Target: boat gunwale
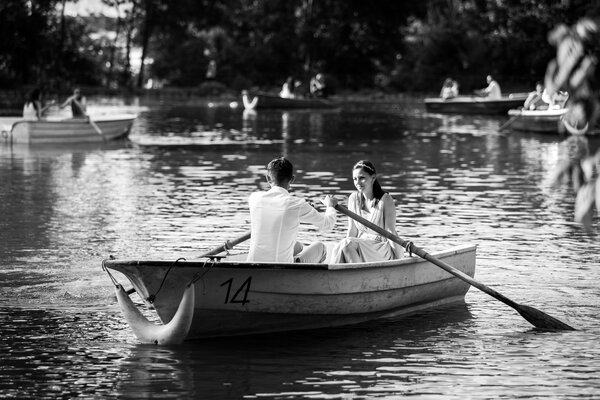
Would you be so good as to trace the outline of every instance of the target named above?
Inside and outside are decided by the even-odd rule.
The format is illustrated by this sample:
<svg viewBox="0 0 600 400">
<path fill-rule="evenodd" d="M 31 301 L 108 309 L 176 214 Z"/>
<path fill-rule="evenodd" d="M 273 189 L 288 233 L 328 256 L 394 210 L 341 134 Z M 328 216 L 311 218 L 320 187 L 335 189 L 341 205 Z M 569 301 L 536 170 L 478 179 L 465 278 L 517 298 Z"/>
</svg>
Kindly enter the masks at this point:
<svg viewBox="0 0 600 400">
<path fill-rule="evenodd" d="M 88 119 L 84 118 L 78 118 L 55 116 L 51 116 L 40 120 L 33 120 L 19 119 L 13 122 L 12 129 L 18 124 L 26 123 L 39 124 L 66 124 L 70 125 L 81 124 L 89 124 Z M 131 114 L 121 113 L 123 114 L 105 115 L 105 114 L 93 116 L 92 121 L 99 123 L 122 122 L 128 122 L 133 121 L 138 118 L 138 114 Z"/>
<path fill-rule="evenodd" d="M 567 113 L 568 108 L 561 108 L 559 109 L 555 109 L 549 110 L 551 109 L 541 110 L 526 110 L 512 109 L 508 111 L 508 116 L 516 116 L 518 115 L 525 118 L 530 117 L 550 117 L 554 118 L 556 117 L 560 117 Z"/>
<path fill-rule="evenodd" d="M 504 95 L 500 98 L 491 99 L 487 97 L 483 97 L 474 95 L 460 95 L 456 97 L 452 98 L 444 99 L 440 97 L 428 97 L 424 99 L 424 103 L 435 104 L 465 104 L 482 103 L 484 104 L 497 103 L 501 104 L 507 102 L 524 101 L 527 97 L 527 93 L 511 93 L 507 95 Z"/>
<path fill-rule="evenodd" d="M 209 256 L 206 260 L 202 261 L 155 260 L 109 259 L 103 260 L 102 265 L 107 268 L 119 270 L 120 267 L 135 266 L 142 266 L 152 268 L 200 268 L 207 267 L 212 268 L 235 269 L 272 270 L 323 270 L 338 271 L 360 269 L 397 267 L 407 264 L 423 263 L 429 261 L 415 256 L 386 261 L 359 263 L 324 263 L 320 264 L 314 263 L 292 263 L 270 262 L 252 262 L 240 260 L 230 261 L 220 261 L 224 258 L 217 256 Z M 438 258 L 443 258 L 459 254 L 467 253 L 476 251 L 477 244 L 467 244 L 454 247 L 431 254 Z"/>
</svg>

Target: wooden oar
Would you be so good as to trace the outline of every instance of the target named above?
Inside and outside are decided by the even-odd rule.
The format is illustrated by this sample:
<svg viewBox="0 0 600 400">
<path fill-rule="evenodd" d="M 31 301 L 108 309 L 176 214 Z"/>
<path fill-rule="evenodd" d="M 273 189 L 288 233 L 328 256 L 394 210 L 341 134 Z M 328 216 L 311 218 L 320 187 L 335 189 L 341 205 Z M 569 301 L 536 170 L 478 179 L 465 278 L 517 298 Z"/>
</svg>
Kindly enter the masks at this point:
<svg viewBox="0 0 600 400">
<path fill-rule="evenodd" d="M 576 329 L 547 314 L 532 307 L 516 303 L 503 295 L 483 284 L 475 280 L 466 274 L 443 261 L 432 256 L 412 243 L 404 240 L 384 229 L 349 210 L 343 206 L 337 203 L 335 209 L 369 228 L 383 236 L 399 244 L 411 252 L 436 265 L 444 270 L 513 308 L 524 318 L 538 329 L 547 330 L 574 330 Z"/>
<path fill-rule="evenodd" d="M 99 126 L 96 124 L 86 112 L 83 106 L 77 100 L 73 98 L 72 102 L 73 101 L 77 107 L 81 112 L 87 119 L 87 121 L 94 129 L 103 139 L 103 140 L 107 140 L 103 133 Z"/>
<path fill-rule="evenodd" d="M 202 258 L 207 257 L 218 254 L 224 251 L 232 249 L 235 246 L 249 239 L 252 233 L 249 232 L 235 239 L 226 241 L 225 243 L 206 252 L 198 256 L 197 258 Z M 131 288 L 126 291 L 127 296 L 135 292 L 135 288 Z"/>
<path fill-rule="evenodd" d="M 96 123 L 95 123 L 88 114 L 87 118 L 89 123 L 104 140 L 106 139 L 102 131 Z"/>
<path fill-rule="evenodd" d="M 516 120 L 521 117 L 522 113 L 523 112 L 518 112 L 520 113 L 512 117 L 506 122 L 500 126 L 498 130 L 501 131 L 508 127 L 510 125 Z"/>
<path fill-rule="evenodd" d="M 42 109 L 40 111 L 40 117 L 43 117 L 43 114 L 52 106 L 56 103 L 56 100 L 52 99 L 52 100 L 48 102 L 49 103 L 45 105 L 47 106 L 42 107 Z"/>
<path fill-rule="evenodd" d="M 218 254 L 224 251 L 231 249 L 235 246 L 247 240 L 251 237 L 251 233 L 249 232 L 235 239 L 226 241 L 225 243 L 197 257 L 198 258 L 202 258 L 207 257 Z"/>
</svg>

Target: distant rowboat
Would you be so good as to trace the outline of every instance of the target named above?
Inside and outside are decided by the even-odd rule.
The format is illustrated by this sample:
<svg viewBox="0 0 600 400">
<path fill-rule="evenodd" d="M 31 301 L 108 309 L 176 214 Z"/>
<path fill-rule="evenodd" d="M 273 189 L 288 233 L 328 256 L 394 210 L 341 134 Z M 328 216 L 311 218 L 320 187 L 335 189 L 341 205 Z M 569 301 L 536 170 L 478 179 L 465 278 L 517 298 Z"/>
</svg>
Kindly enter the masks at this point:
<svg viewBox="0 0 600 400">
<path fill-rule="evenodd" d="M 242 97 L 242 101 L 245 109 L 279 109 L 326 108 L 332 108 L 340 106 L 337 102 L 330 100 L 319 98 L 306 98 L 302 97 L 290 98 L 283 98 L 276 94 L 260 92 L 243 92 Z"/>
<path fill-rule="evenodd" d="M 446 113 L 475 114 L 504 114 L 510 109 L 522 106 L 528 95 L 527 93 L 513 93 L 498 99 L 490 99 L 485 97 L 475 96 L 460 96 L 449 99 L 443 99 L 438 97 L 434 98 L 426 98 L 424 101 L 427 112 Z"/>
<path fill-rule="evenodd" d="M 207 258 L 201 261 L 104 260 L 102 264 L 117 286 L 117 296 L 129 324 L 139 340 L 159 343 L 166 339 L 149 339 L 153 335 L 144 333 L 152 329 L 136 307 L 112 275 L 115 270 L 125 275 L 143 300 L 155 310 L 164 325 L 152 327 L 179 333 L 181 340 L 208 337 L 242 335 L 331 327 L 358 323 L 380 318 L 404 315 L 458 301 L 463 301 L 470 285 L 443 270 L 429 261 L 415 257 L 382 262 L 349 264 L 256 263 L 236 260 L 236 256 L 219 259 Z M 433 256 L 443 260 L 469 276 L 474 277 L 476 260 L 476 245 L 465 245 L 437 253 Z"/>
<path fill-rule="evenodd" d="M 94 117 L 91 121 L 81 118 L 47 117 L 49 118 L 37 121 L 24 120 L 20 118 L 0 118 L 0 141 L 6 141 L 12 143 L 27 143 L 34 144 L 43 143 L 47 144 L 56 143 L 79 143 L 100 142 L 127 137 L 129 134 L 134 121 L 138 116 L 134 114 L 120 114 L 116 115 L 102 115 Z"/>
<path fill-rule="evenodd" d="M 568 112 L 568 108 L 560 108 L 562 109 L 542 110 L 525 110 L 513 109 L 508 111 L 508 115 L 513 119 L 509 126 L 511 130 L 532 132 L 539 133 L 559 133 L 561 130 L 564 131 L 561 121 L 563 116 Z"/>
</svg>

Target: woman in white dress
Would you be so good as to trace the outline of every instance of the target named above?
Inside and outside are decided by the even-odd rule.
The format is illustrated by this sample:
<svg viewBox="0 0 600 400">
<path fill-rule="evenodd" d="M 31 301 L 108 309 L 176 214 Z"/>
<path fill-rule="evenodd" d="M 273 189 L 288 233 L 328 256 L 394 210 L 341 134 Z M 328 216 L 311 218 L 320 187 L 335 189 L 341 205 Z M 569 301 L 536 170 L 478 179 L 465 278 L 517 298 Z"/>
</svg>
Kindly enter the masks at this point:
<svg viewBox="0 0 600 400">
<path fill-rule="evenodd" d="M 350 195 L 348 201 L 348 209 L 395 235 L 396 214 L 394 201 L 388 192 L 383 191 L 377 179 L 375 167 L 370 161 L 360 160 L 353 168 L 353 181 L 357 191 Z M 380 261 L 402 258 L 404 254 L 403 247 L 382 236 L 349 217 L 347 235 L 332 251 L 331 263 L 351 263 Z"/>
<path fill-rule="evenodd" d="M 291 99 L 295 98 L 294 90 L 296 85 L 295 84 L 294 80 L 292 77 L 288 77 L 287 79 L 282 86 L 282 89 L 279 94 L 281 98 L 289 98 Z"/>
<path fill-rule="evenodd" d="M 37 89 L 33 89 L 29 94 L 23 108 L 23 119 L 28 120 L 37 120 L 41 119 L 41 92 Z"/>
<path fill-rule="evenodd" d="M 36 88 L 30 92 L 26 101 L 23 108 L 23 119 L 25 120 L 32 121 L 41 120 L 44 114 L 49 107 L 54 104 L 54 100 L 44 107 L 42 107 L 42 100 L 41 91 Z"/>
</svg>

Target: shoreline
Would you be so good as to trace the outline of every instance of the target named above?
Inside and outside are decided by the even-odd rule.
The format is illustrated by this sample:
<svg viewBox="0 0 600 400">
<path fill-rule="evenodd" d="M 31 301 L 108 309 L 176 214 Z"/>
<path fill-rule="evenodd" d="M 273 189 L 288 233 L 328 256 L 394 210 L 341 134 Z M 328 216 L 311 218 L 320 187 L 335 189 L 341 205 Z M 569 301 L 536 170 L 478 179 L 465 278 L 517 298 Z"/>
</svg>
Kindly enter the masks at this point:
<svg viewBox="0 0 600 400">
<path fill-rule="evenodd" d="M 208 93 L 201 88 L 172 88 L 125 90 L 116 90 L 94 87 L 80 87 L 82 91 L 89 101 L 95 98 L 114 98 L 128 100 L 136 100 L 142 103 L 150 103 L 166 101 L 171 101 L 180 104 L 199 104 L 214 102 L 225 102 L 240 101 L 240 92 L 228 90 L 217 93 Z M 329 99 L 342 102 L 367 102 L 386 103 L 411 101 L 415 99 L 428 97 L 430 94 L 418 93 L 408 93 L 404 92 L 390 93 L 379 90 L 362 90 L 364 91 L 343 92 L 330 96 Z M 21 89 L 0 90 L 0 116 L 17 116 L 21 115 L 24 102 L 31 87 L 25 87 Z M 72 93 L 68 92 L 55 93 L 51 92 L 44 95 L 45 100 L 54 99 L 58 101 L 62 98 L 66 99 Z"/>
<path fill-rule="evenodd" d="M 91 101 L 95 98 L 111 98 L 122 99 L 126 101 L 137 101 L 141 103 L 172 102 L 179 104 L 200 104 L 214 102 L 227 102 L 240 101 L 240 91 L 235 91 L 217 83 L 213 86 L 202 85 L 198 87 L 183 88 L 121 89 L 114 89 L 98 87 L 79 86 L 83 94 Z M 440 93 L 410 92 L 394 92 L 372 88 L 355 91 L 339 91 L 327 98 L 340 102 L 353 103 L 369 102 L 374 103 L 414 102 L 415 99 L 423 99 L 427 97 L 438 97 Z M 25 86 L 18 89 L 0 89 L 0 116 L 20 116 L 28 92 L 34 87 Z M 45 100 L 53 99 L 58 102 L 72 94 L 71 91 L 45 92 Z M 277 89 L 267 88 L 265 92 L 277 93 Z M 507 92 L 525 92 L 528 90 L 509 90 Z"/>
</svg>

